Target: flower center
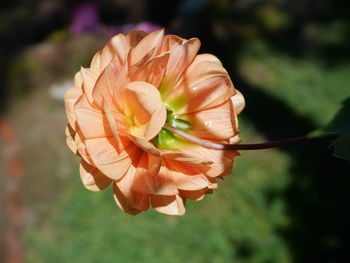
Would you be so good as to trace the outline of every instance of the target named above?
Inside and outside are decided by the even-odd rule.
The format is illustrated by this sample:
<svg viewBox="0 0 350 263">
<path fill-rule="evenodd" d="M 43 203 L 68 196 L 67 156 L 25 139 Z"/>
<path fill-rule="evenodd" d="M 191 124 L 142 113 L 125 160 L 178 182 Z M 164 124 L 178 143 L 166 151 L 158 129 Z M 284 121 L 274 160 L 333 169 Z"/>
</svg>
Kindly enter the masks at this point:
<svg viewBox="0 0 350 263">
<path fill-rule="evenodd" d="M 184 144 L 186 144 L 186 142 L 183 138 L 172 132 L 164 126 L 161 130 L 152 141 L 155 145 L 159 148 L 170 150 L 174 150 L 178 148 Z M 173 111 L 168 108 L 171 108 L 167 105 L 166 104 L 167 112 L 167 116 L 166 123 L 172 126 L 173 127 L 183 131 L 187 131 L 191 129 L 192 129 L 192 124 L 187 121 L 180 118 L 176 115 L 175 115 Z"/>
</svg>

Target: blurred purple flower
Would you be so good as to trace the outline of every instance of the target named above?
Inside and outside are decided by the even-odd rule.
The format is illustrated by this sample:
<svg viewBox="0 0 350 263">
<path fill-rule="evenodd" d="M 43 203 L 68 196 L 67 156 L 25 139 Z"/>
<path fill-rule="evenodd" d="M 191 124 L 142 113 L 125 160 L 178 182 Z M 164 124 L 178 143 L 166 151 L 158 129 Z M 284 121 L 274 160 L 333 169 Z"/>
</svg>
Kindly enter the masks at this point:
<svg viewBox="0 0 350 263">
<path fill-rule="evenodd" d="M 77 35 L 88 32 L 94 31 L 99 25 L 99 18 L 98 9 L 96 5 L 96 4 L 89 2 L 85 2 L 78 5 L 73 9 L 72 16 L 72 23 L 70 27 L 70 33 L 73 35 Z"/>
<path fill-rule="evenodd" d="M 160 25 L 151 23 L 149 22 L 140 22 L 142 23 L 138 23 L 133 30 L 139 30 L 147 32 L 145 33 L 150 33 L 162 28 Z"/>
<path fill-rule="evenodd" d="M 146 22 L 142 22 L 135 25 L 131 24 L 126 24 L 118 26 L 108 27 L 107 26 L 106 32 L 109 37 L 113 36 L 119 33 L 127 34 L 135 30 L 139 30 L 144 31 L 147 33 L 150 33 L 157 30 L 163 28 L 160 25 L 144 21 Z"/>
</svg>

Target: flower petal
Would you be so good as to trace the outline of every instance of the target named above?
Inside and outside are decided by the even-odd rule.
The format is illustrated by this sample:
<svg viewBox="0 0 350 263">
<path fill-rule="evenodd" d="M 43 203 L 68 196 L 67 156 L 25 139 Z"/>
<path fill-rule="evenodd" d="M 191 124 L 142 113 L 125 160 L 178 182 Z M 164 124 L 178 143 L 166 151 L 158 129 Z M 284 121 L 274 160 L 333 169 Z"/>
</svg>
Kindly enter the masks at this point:
<svg viewBox="0 0 350 263">
<path fill-rule="evenodd" d="M 147 162 L 143 164 L 139 163 L 138 165 L 134 183 L 133 185 L 133 189 L 138 192 L 156 195 L 172 196 L 173 195 L 178 194 L 178 190 L 175 184 L 169 174 L 167 169 L 164 165 L 160 167 L 159 173 L 153 174 L 147 172 Z"/>
<path fill-rule="evenodd" d="M 202 62 L 213 62 L 217 63 L 222 66 L 222 64 L 220 60 L 215 56 L 211 54 L 207 53 L 201 53 L 203 54 L 198 54 L 193 61 L 190 66 L 189 66 L 187 71 L 192 71 L 195 66 L 196 68 L 196 65 Z"/>
<path fill-rule="evenodd" d="M 198 201 L 203 199 L 205 195 L 206 189 L 200 189 L 202 190 L 191 191 L 181 190 L 180 193 L 181 197 L 185 199 L 188 199 Z"/>
<path fill-rule="evenodd" d="M 84 185 L 88 190 L 95 191 L 100 191 L 104 189 L 108 186 L 109 186 L 112 181 L 111 179 L 107 177 L 103 174 L 95 167 L 92 166 L 83 160 L 81 160 L 80 167 L 80 176 L 82 181 Z"/>
<path fill-rule="evenodd" d="M 121 184 L 127 184 L 134 191 L 140 193 L 158 195 L 173 195 L 179 193 L 175 185 L 171 179 L 168 174 L 164 174 L 166 167 L 162 166 L 161 168 L 161 158 L 153 155 L 148 154 L 144 152 L 137 158 L 133 158 L 133 163 L 128 172 L 117 184 L 120 188 L 123 193 L 124 189 Z"/>
<path fill-rule="evenodd" d="M 121 101 L 124 113 L 126 125 L 127 125 L 131 134 L 137 137 L 142 138 L 145 140 L 149 140 L 157 135 L 164 125 L 166 118 L 166 109 L 161 99 L 158 89 L 152 85 L 146 82 L 136 81 L 137 82 L 132 82 L 126 85 L 119 99 Z"/>
<path fill-rule="evenodd" d="M 121 210 L 129 214 L 134 215 L 135 215 L 141 212 L 141 210 L 134 207 L 127 199 L 116 184 L 113 185 L 114 198 L 117 204 Z"/>
<path fill-rule="evenodd" d="M 127 64 L 123 64 L 121 68 L 117 67 L 116 63 L 110 63 L 99 77 L 97 81 L 93 90 L 93 94 L 94 104 L 98 107 L 102 109 L 103 107 L 103 103 L 106 101 L 110 107 L 119 106 L 118 102 L 120 102 L 119 93 L 122 87 L 126 86 L 128 75 L 128 68 Z M 120 110 L 119 108 L 115 110 Z"/>
<path fill-rule="evenodd" d="M 169 175 L 172 179 L 176 185 L 178 189 L 185 190 L 199 190 L 208 187 L 209 183 L 208 178 L 202 173 L 209 170 L 209 166 L 197 165 L 193 165 L 186 163 L 181 162 L 168 159 L 165 159 L 164 161 L 166 165 L 167 171 Z"/>
<path fill-rule="evenodd" d="M 130 134 L 124 133 L 120 133 L 125 136 L 126 136 L 138 146 L 146 152 L 152 155 L 156 156 L 160 156 L 160 152 L 152 143 L 141 138 L 136 137 Z"/>
<path fill-rule="evenodd" d="M 231 173 L 232 168 L 233 164 L 234 158 L 240 154 L 236 151 L 222 150 L 215 150 L 202 147 L 197 145 L 182 148 L 183 152 L 191 155 L 207 159 L 213 161 L 213 165 L 210 165 L 210 169 L 205 173 L 206 176 L 213 177 L 223 176 Z"/>
<path fill-rule="evenodd" d="M 93 103 L 93 98 L 92 93 L 98 77 L 98 75 L 92 71 L 92 70 L 81 67 L 81 74 L 83 81 L 83 87 L 84 93 L 91 104 Z"/>
<path fill-rule="evenodd" d="M 183 43 L 175 44 L 171 50 L 169 60 L 167 66 L 165 77 L 160 84 L 159 89 L 162 95 L 163 100 L 166 102 L 170 99 L 167 97 L 173 93 L 177 82 L 179 81 L 183 73 L 186 69 L 192 62 L 196 55 L 200 47 L 200 42 L 197 38 L 193 38 L 188 40 Z"/>
<path fill-rule="evenodd" d="M 176 86 L 176 87 L 165 100 L 166 103 L 172 106 L 175 113 L 178 114 L 184 114 L 203 110 L 218 106 L 218 105 L 222 104 L 231 98 L 235 93 L 232 83 L 226 71 L 219 63 L 210 61 L 205 61 L 200 63 L 196 63 L 193 67 L 190 66 Z"/>
<path fill-rule="evenodd" d="M 132 81 L 144 81 L 150 83 L 156 87 L 158 87 L 161 82 L 163 79 L 170 54 L 171 53 L 167 52 L 155 57 L 148 61 L 142 66 L 138 68 L 136 72 L 129 76 Z"/>
<path fill-rule="evenodd" d="M 151 51 L 152 55 L 156 54 L 157 55 L 159 53 L 160 49 L 160 45 L 161 45 L 164 34 L 164 29 L 163 29 L 152 32 L 141 40 L 131 51 L 130 56 L 130 65 L 132 66 L 138 62 L 142 59 Z"/>
<path fill-rule="evenodd" d="M 245 105 L 245 100 L 241 92 L 236 89 L 236 93 L 235 95 L 231 97 L 231 99 L 234 109 L 236 115 L 240 114 L 243 109 L 244 109 Z"/>
<path fill-rule="evenodd" d="M 107 45 L 112 51 L 114 58 L 118 59 L 119 63 L 119 65 L 123 65 L 125 62 L 127 55 L 128 54 L 130 49 L 130 45 L 128 40 L 126 36 L 122 34 L 117 34 L 119 35 L 114 36 Z"/>
<path fill-rule="evenodd" d="M 89 139 L 85 141 L 86 148 L 93 161 L 95 166 L 104 174 L 108 177 L 114 180 L 119 180 L 125 175 L 132 164 L 132 160 L 135 155 L 137 155 L 140 150 L 136 145 L 126 139 L 122 137 L 122 142 L 124 143 L 124 147 L 123 151 L 119 153 L 117 149 L 117 146 L 112 136 L 107 138 L 103 137 L 99 138 Z"/>
<path fill-rule="evenodd" d="M 87 163 L 92 164 L 93 164 L 93 162 L 89 154 L 86 149 L 85 142 L 84 144 L 83 136 L 79 128 L 79 126 L 75 134 L 74 141 L 75 141 L 78 155 L 84 159 Z"/>
<path fill-rule="evenodd" d="M 74 87 L 70 89 L 65 93 L 64 98 L 66 113 L 69 124 L 72 128 L 74 131 L 76 128 L 76 119 L 74 110 L 74 106 L 77 101 L 82 94 L 82 92 L 81 88 Z"/>
<path fill-rule="evenodd" d="M 98 72 L 102 72 L 112 61 L 119 67 L 123 64 L 125 60 L 130 48 L 129 43 L 126 38 L 124 34 L 118 34 L 111 39 L 102 50 L 101 52 L 100 59 L 100 71 Z"/>
<path fill-rule="evenodd" d="M 101 74 L 99 73 L 103 70 L 101 70 L 101 55 L 102 51 L 100 51 L 96 53 L 93 58 L 90 65 L 90 70 L 96 74 Z"/>
<path fill-rule="evenodd" d="M 191 114 L 181 115 L 181 119 L 183 119 L 191 123 L 192 129 L 186 132 L 194 136 L 209 140 L 227 140 L 230 138 L 235 136 L 238 132 L 237 126 L 236 119 L 231 101 L 229 100 L 221 105 L 201 111 L 197 112 Z"/>
<path fill-rule="evenodd" d="M 168 65 L 167 66 L 167 74 L 174 74 L 179 77 L 192 62 L 194 59 L 199 49 L 201 44 L 199 39 L 195 38 L 193 38 L 186 41 L 182 44 L 177 44 L 171 51 Z"/>
<path fill-rule="evenodd" d="M 85 139 L 89 139 L 103 137 L 108 137 L 113 136 L 109 126 L 107 119 L 105 115 L 102 111 L 91 106 L 91 105 L 88 101 L 86 96 L 82 95 L 78 101 L 75 106 L 75 113 L 78 125 Z"/>
<path fill-rule="evenodd" d="M 153 208 L 157 211 L 164 214 L 171 215 L 184 215 L 185 213 L 185 209 L 184 204 L 182 198 L 177 195 L 173 196 L 169 196 L 153 195 L 155 196 L 151 196 L 151 203 Z"/>
<path fill-rule="evenodd" d="M 167 52 L 171 50 L 175 47 L 176 47 L 184 42 L 185 40 L 175 35 L 167 35 L 163 37 L 163 40 L 161 48 L 161 53 Z"/>
<path fill-rule="evenodd" d="M 148 35 L 146 32 L 137 30 L 130 33 L 126 36 L 127 41 L 128 41 L 131 48 L 133 48 L 137 46 L 142 39 Z"/>
<path fill-rule="evenodd" d="M 77 148 L 76 144 L 74 140 L 75 132 L 68 123 L 65 133 L 66 135 L 66 142 L 70 150 L 75 154 L 77 154 Z"/>
<path fill-rule="evenodd" d="M 167 151 L 162 151 L 162 156 L 165 158 L 171 159 L 176 161 L 194 165 L 208 165 L 212 164 L 212 161 L 205 160 L 183 153 L 179 152 Z"/>
</svg>

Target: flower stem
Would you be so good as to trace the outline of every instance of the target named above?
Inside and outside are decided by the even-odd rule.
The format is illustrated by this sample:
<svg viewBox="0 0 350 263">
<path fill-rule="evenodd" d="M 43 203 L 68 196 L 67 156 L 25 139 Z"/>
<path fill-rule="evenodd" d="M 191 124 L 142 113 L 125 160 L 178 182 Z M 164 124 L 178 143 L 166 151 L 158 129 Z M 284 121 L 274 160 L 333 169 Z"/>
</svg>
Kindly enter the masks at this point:
<svg viewBox="0 0 350 263">
<path fill-rule="evenodd" d="M 315 142 L 320 141 L 329 140 L 333 140 L 335 139 L 340 135 L 336 133 L 313 137 L 297 137 L 278 140 L 270 142 L 261 143 L 255 144 L 222 144 L 216 143 L 198 138 L 191 135 L 183 131 L 179 130 L 168 124 L 164 124 L 166 128 L 180 136 L 194 143 L 210 149 L 223 150 L 257 150 L 274 148 L 284 146 L 301 143 Z"/>
</svg>

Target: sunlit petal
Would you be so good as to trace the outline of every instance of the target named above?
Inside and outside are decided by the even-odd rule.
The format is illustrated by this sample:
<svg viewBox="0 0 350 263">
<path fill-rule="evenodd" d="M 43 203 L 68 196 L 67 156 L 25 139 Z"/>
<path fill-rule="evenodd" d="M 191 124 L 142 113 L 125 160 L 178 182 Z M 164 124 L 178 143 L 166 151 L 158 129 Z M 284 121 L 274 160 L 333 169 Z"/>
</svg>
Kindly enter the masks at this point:
<svg viewBox="0 0 350 263">
<path fill-rule="evenodd" d="M 83 81 L 83 87 L 84 93 L 91 104 L 93 103 L 93 99 L 92 95 L 93 89 L 96 83 L 98 76 L 97 74 L 92 71 L 92 70 L 81 67 L 81 74 Z"/>
<path fill-rule="evenodd" d="M 157 31 L 156 31 L 146 36 L 131 50 L 130 59 L 130 64 L 133 65 L 140 61 L 142 59 L 151 52 L 153 53 L 151 55 L 155 54 L 159 54 L 160 48 L 164 34 L 164 30 L 162 29 Z"/>
<path fill-rule="evenodd" d="M 74 108 L 74 106 L 77 101 L 82 94 L 82 92 L 81 88 L 75 87 L 70 89 L 66 92 L 64 97 L 65 107 L 67 118 L 70 125 L 74 131 L 76 128 L 76 118 Z"/>
<path fill-rule="evenodd" d="M 236 121 L 236 117 L 234 113 L 232 104 L 230 100 L 221 105 L 201 111 L 189 114 L 181 115 L 181 119 L 186 120 L 191 123 L 192 128 L 188 132 L 188 133 L 201 138 L 209 140 L 214 140 L 218 141 L 223 140 L 227 140 L 234 136 L 238 133 Z"/>
<path fill-rule="evenodd" d="M 109 137 L 105 138 L 99 138 L 89 139 L 85 141 L 86 149 L 97 168 L 104 174 L 108 177 L 114 180 L 119 180 L 125 175 L 129 168 L 132 164 L 132 160 L 133 156 L 137 155 L 139 148 L 132 143 L 125 142 L 124 149 L 119 153 L 117 149 L 118 147 L 114 141 L 113 137 Z"/>
<path fill-rule="evenodd" d="M 151 196 L 151 203 L 153 208 L 159 212 L 164 214 L 171 215 L 184 215 L 185 211 L 185 209 L 183 201 L 179 195 L 171 196 L 167 196 L 158 195 L 154 196 Z"/>
<path fill-rule="evenodd" d="M 126 85 L 121 94 L 120 100 L 122 101 L 125 119 L 131 134 L 137 137 L 149 140 L 156 136 L 164 125 L 166 118 L 166 109 L 161 99 L 160 94 L 156 87 L 146 82 L 136 81 L 137 82 L 132 82 Z"/>
<path fill-rule="evenodd" d="M 102 111 L 91 106 L 87 99 L 85 95 L 82 95 L 78 101 L 75 106 L 75 113 L 78 124 L 83 134 L 85 139 L 97 138 L 102 137 L 108 137 L 112 136 L 112 135 L 107 119 L 105 115 Z"/>
<path fill-rule="evenodd" d="M 245 105 L 245 100 L 242 94 L 242 93 L 237 90 L 235 91 L 237 92 L 233 97 L 232 95 L 231 99 L 235 112 L 236 115 L 240 114 L 243 109 L 244 109 Z"/>
</svg>

